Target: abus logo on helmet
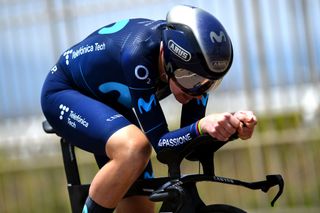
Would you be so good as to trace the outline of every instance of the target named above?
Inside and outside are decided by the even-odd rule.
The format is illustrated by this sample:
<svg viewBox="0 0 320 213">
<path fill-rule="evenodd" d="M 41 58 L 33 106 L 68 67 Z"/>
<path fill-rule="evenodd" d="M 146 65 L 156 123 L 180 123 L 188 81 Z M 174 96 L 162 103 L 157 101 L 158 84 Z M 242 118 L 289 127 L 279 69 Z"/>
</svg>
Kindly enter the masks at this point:
<svg viewBox="0 0 320 213">
<path fill-rule="evenodd" d="M 168 44 L 168 48 L 177 56 L 183 60 L 187 62 L 188 61 L 191 59 L 191 54 L 187 51 L 177 44 L 172 40 L 169 40 Z"/>
</svg>

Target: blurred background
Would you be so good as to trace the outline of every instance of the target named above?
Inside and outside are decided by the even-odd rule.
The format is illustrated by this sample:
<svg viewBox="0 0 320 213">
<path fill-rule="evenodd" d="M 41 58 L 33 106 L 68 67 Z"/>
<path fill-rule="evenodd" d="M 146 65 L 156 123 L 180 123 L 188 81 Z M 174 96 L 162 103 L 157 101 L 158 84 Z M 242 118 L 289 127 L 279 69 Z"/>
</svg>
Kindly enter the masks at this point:
<svg viewBox="0 0 320 213">
<path fill-rule="evenodd" d="M 165 19 L 166 12 L 174 5 L 182 3 L 201 7 L 212 13 L 223 23 L 233 42 L 235 54 L 233 66 L 219 89 L 212 94 L 208 106 L 207 113 L 251 109 L 258 115 L 259 123 L 253 138 L 248 141 L 235 141 L 225 146 L 216 155 L 216 175 L 238 178 L 249 181 L 264 179 L 266 174 L 281 173 L 285 180 L 285 192 L 274 208 L 270 208 L 270 202 L 276 191 L 266 194 L 236 187 L 224 186 L 212 184 L 199 184 L 201 195 L 206 201 L 228 203 L 245 209 L 252 212 L 320 212 L 320 99 L 319 94 L 320 84 L 320 0 L 207 0 L 197 1 L 159 0 L 124 0 L 120 1 L 108 0 L 0 0 L 0 212 L 71 212 L 68 197 L 58 136 L 44 134 L 40 123 L 44 120 L 40 106 L 40 91 L 45 77 L 62 52 L 98 28 L 120 19 L 135 17 L 144 17 L 152 19 Z M 97 169 L 90 154 L 77 150 L 82 178 L 82 182 L 90 182 Z M 180 107 L 171 96 L 162 102 L 171 129 L 177 128 L 179 117 Z M 156 176 L 166 175 L 166 168 L 153 158 Z M 182 168 L 187 172 L 197 171 L 198 165 L 186 161 Z"/>
</svg>

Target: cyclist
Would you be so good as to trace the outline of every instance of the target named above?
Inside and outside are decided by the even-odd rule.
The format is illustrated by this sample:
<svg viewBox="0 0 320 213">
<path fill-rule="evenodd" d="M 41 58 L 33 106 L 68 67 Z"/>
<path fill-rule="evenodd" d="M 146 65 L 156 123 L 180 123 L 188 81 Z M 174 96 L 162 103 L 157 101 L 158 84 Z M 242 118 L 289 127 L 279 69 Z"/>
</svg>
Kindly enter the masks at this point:
<svg viewBox="0 0 320 213">
<path fill-rule="evenodd" d="M 102 27 L 77 44 L 65 51 L 50 71 L 43 85 L 41 100 L 42 109 L 46 118 L 60 136 L 62 136 L 77 147 L 94 153 L 100 169 L 92 181 L 83 212 L 112 212 L 116 206 L 118 212 L 153 212 L 153 205 L 145 196 L 122 198 L 137 178 L 150 178 L 153 172 L 149 162 L 151 151 L 150 143 L 157 152 L 164 148 L 180 149 L 192 139 L 202 134 L 208 134 L 222 141 L 227 141 L 236 131 L 241 139 L 251 138 L 256 122 L 256 116 L 250 111 L 241 111 L 234 113 L 222 113 L 205 116 L 205 111 L 208 98 L 207 90 L 217 87 L 231 66 L 233 55 L 232 45 L 229 36 L 220 22 L 213 16 L 202 9 L 190 6 L 179 5 L 174 7 L 168 12 L 166 20 L 132 19 L 124 20 Z M 171 93 L 182 104 L 181 121 L 181 128 L 173 131 L 168 130 L 167 123 L 159 102 Z"/>
</svg>

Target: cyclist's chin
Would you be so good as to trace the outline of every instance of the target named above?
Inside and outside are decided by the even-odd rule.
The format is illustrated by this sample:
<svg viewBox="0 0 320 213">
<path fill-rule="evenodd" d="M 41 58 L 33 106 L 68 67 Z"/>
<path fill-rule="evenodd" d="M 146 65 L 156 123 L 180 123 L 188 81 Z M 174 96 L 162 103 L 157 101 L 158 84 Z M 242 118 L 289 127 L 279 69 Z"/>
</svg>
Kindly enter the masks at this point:
<svg viewBox="0 0 320 213">
<path fill-rule="evenodd" d="M 175 97 L 176 100 L 182 104 L 186 104 L 187 103 L 194 98 L 194 97 L 187 94 L 180 89 L 174 82 L 175 81 L 170 80 L 169 83 L 171 91 Z"/>
<path fill-rule="evenodd" d="M 175 97 L 176 100 L 182 104 L 187 104 L 191 99 L 192 101 L 193 97 L 185 94 L 183 93 L 177 93 L 179 94 L 173 93 Z"/>
</svg>

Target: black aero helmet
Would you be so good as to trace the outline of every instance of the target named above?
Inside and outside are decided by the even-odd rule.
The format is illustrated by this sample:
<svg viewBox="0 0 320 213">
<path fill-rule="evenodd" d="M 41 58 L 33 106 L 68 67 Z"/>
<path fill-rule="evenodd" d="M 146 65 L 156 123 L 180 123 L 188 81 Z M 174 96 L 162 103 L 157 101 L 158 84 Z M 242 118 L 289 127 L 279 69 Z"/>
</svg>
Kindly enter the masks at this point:
<svg viewBox="0 0 320 213">
<path fill-rule="evenodd" d="M 185 92 L 191 95 L 197 96 L 206 92 L 209 88 L 217 86 L 221 82 L 222 78 L 228 71 L 232 63 L 233 55 L 233 50 L 231 41 L 226 31 L 220 22 L 211 14 L 199 8 L 183 5 L 179 5 L 172 8 L 168 13 L 166 19 L 167 25 L 162 34 L 165 69 L 168 76 L 177 83 L 178 86 Z"/>
</svg>

